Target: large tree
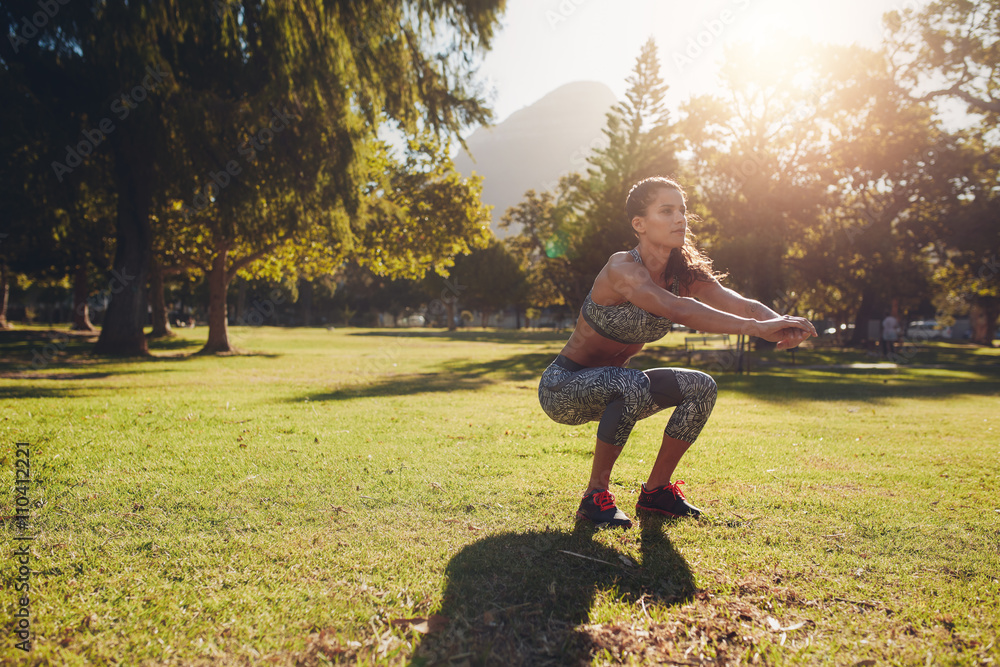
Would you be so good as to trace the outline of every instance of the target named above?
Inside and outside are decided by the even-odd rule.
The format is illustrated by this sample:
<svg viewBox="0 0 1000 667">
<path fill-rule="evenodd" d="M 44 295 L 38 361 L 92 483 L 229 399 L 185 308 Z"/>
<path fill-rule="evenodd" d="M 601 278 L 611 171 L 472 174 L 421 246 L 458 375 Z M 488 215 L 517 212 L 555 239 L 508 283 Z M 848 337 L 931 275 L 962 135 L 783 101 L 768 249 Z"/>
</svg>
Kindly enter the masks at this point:
<svg viewBox="0 0 1000 667">
<path fill-rule="evenodd" d="M 891 11 L 885 15 L 887 52 L 892 60 L 896 79 L 913 97 L 926 101 L 952 98 L 962 101 L 970 113 L 980 115 L 985 123 L 996 127 L 1000 119 L 1000 0 L 938 0 L 920 6 Z"/>
<path fill-rule="evenodd" d="M 1000 204 L 1000 192 L 997 187 L 997 165 L 1000 161 L 1000 18 L 1000 0 L 939 0 L 919 7 L 890 12 L 886 16 L 886 50 L 893 64 L 893 75 L 900 89 L 912 99 L 938 104 L 943 115 L 950 108 L 941 102 L 958 102 L 967 114 L 965 127 L 955 140 L 953 153 L 960 158 L 952 160 L 948 170 L 934 169 L 934 182 L 951 186 L 951 196 L 942 201 L 935 212 L 939 222 L 925 240 L 933 245 L 934 282 L 939 289 L 938 303 L 946 314 L 960 314 L 969 308 L 975 342 L 990 345 L 1000 312 L 1000 270 L 996 259 L 1000 252 L 997 209 Z M 949 121 L 954 123 L 953 103 Z"/>
<path fill-rule="evenodd" d="M 98 154 L 92 161 L 93 168 L 65 175 L 61 184 L 54 178 L 46 158 L 50 147 L 74 140 L 73 128 L 78 122 L 75 111 L 64 108 L 59 90 L 42 88 L 32 90 L 23 85 L 7 68 L 0 68 L 0 95 L 6 102 L 0 110 L 0 198 L 5 203 L 0 240 L 0 277 L 4 286 L 14 273 L 35 280 L 61 281 L 68 275 L 72 276 L 74 304 L 73 329 L 92 330 L 88 315 L 90 287 L 97 271 L 107 269 L 109 222 L 114 210 L 113 192 L 107 187 L 108 161 Z M 0 327 L 5 326 L 6 288 L 0 288 Z"/>
<path fill-rule="evenodd" d="M 891 70 L 883 53 L 852 47 L 838 50 L 837 60 L 827 68 L 827 88 L 832 92 L 824 115 L 832 125 L 829 152 L 824 164 L 832 196 L 808 242 L 808 277 L 829 294 L 836 293 L 839 301 L 853 306 L 854 344 L 869 338 L 868 322 L 881 319 L 896 307 L 900 312 L 911 311 L 930 299 L 930 268 L 925 250 L 927 225 L 940 214 L 941 206 L 955 194 L 947 177 L 939 178 L 952 148 L 950 137 L 938 126 L 928 105 L 911 101 L 892 85 Z"/>
<path fill-rule="evenodd" d="M 442 1 L 269 3 L 262 0 L 216 4 L 214 13 L 195 0 L 160 3 L 93 0 L 65 4 L 28 39 L 5 41 L 0 48 L 3 63 L 25 88 L 59 88 L 69 107 L 80 109 L 79 142 L 51 148 L 54 177 L 85 167 L 83 154 L 106 149 L 112 161 L 117 204 L 115 273 L 126 287 L 114 295 L 95 351 L 120 354 L 144 353 L 145 285 L 150 268 L 154 214 L 180 202 L 178 213 L 210 234 L 204 239 L 214 250 L 210 281 L 216 286 L 210 317 L 225 322 L 224 298 L 219 302 L 220 285 L 239 267 L 228 259 L 232 251 L 264 255 L 307 228 L 322 227 L 311 235 L 336 245 L 364 220 L 353 218 L 366 176 L 367 151 L 384 117 L 412 135 L 423 128 L 446 135 L 489 116 L 471 80 L 475 51 L 488 47 L 503 2 Z M 3 0 L 0 10 L 11 34 L 21 36 L 21 18 L 37 12 L 34 2 Z M 207 348 L 227 349 L 226 341 L 217 336 Z"/>
<path fill-rule="evenodd" d="M 503 242 L 493 238 L 488 246 L 458 259 L 451 275 L 457 285 L 462 285 L 461 302 L 463 306 L 479 310 L 481 315 L 481 325 L 485 327 L 491 315 L 509 306 L 515 306 L 518 322 L 527 292 L 526 276 L 518 259 Z M 454 327 L 453 321 L 449 318 L 449 329 Z"/>
<path fill-rule="evenodd" d="M 737 290 L 773 307 L 782 308 L 784 295 L 795 291 L 792 278 L 803 233 L 814 224 L 827 187 L 818 164 L 827 150 L 830 127 L 819 117 L 827 99 L 818 75 L 824 49 L 804 42 L 783 42 L 780 49 L 741 45 L 728 50 L 721 74 L 722 94 L 695 97 L 684 105 L 685 116 L 679 124 L 693 158 L 685 164 L 685 176 L 690 185 L 691 209 L 702 218 L 691 223 L 718 268 L 730 274 L 729 280 Z"/>
</svg>

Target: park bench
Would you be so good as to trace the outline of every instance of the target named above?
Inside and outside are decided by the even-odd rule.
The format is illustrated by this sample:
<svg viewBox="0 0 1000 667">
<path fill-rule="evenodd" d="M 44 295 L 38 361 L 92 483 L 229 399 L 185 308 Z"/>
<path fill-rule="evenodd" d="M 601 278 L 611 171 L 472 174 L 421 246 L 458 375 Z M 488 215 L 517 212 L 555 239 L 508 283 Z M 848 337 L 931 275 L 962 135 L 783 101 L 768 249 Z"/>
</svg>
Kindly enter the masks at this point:
<svg viewBox="0 0 1000 667">
<path fill-rule="evenodd" d="M 741 340 L 735 349 L 728 334 L 698 334 L 700 335 L 685 336 L 685 355 L 689 366 L 695 353 L 700 357 L 710 357 L 719 362 L 724 370 L 733 370 L 739 373 L 743 373 L 743 341 Z"/>
</svg>

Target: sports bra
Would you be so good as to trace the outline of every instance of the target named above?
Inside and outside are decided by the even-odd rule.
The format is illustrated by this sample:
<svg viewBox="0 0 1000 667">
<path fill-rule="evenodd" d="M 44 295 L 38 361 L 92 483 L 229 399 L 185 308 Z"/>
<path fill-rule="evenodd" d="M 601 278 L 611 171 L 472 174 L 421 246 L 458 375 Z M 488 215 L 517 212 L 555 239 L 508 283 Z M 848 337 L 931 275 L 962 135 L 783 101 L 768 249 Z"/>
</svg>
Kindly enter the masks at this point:
<svg viewBox="0 0 1000 667">
<path fill-rule="evenodd" d="M 614 305 L 598 305 L 591 299 L 592 290 L 586 297 L 581 312 L 583 319 L 599 334 L 616 342 L 624 344 L 648 343 L 659 339 L 671 331 L 671 323 L 669 319 L 652 314 L 627 301 Z M 628 252 L 639 265 L 643 264 L 636 247 Z M 674 276 L 672 290 L 673 295 L 678 295 L 678 279 Z"/>
</svg>

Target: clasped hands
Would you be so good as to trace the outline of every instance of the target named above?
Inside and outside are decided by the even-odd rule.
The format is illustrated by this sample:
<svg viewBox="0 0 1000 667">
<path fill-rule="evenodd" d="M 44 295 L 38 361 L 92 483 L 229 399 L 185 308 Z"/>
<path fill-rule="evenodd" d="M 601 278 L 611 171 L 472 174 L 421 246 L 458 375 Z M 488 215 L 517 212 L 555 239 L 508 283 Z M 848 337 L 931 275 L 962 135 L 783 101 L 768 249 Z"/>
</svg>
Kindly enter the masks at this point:
<svg viewBox="0 0 1000 667">
<path fill-rule="evenodd" d="M 784 316 L 758 322 L 759 332 L 758 337 L 777 343 L 777 349 L 781 350 L 794 348 L 811 336 L 816 336 L 817 332 L 811 322 L 804 318 L 789 316 Z"/>
</svg>

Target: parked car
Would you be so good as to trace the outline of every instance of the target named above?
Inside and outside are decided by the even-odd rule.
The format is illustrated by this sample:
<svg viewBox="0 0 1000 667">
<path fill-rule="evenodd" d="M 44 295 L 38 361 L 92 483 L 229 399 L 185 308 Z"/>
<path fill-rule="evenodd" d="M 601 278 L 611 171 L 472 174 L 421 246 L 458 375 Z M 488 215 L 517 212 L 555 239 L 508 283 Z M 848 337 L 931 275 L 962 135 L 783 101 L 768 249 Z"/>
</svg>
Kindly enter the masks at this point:
<svg viewBox="0 0 1000 667">
<path fill-rule="evenodd" d="M 402 320 L 404 325 L 408 327 L 422 327 L 426 325 L 426 320 L 424 316 L 420 314 L 414 314 L 407 317 Z"/>
<path fill-rule="evenodd" d="M 943 330 L 939 328 L 936 320 L 921 320 L 912 322 L 907 326 L 906 335 L 907 338 L 928 340 L 929 339 L 938 339 L 944 336 Z"/>
</svg>

